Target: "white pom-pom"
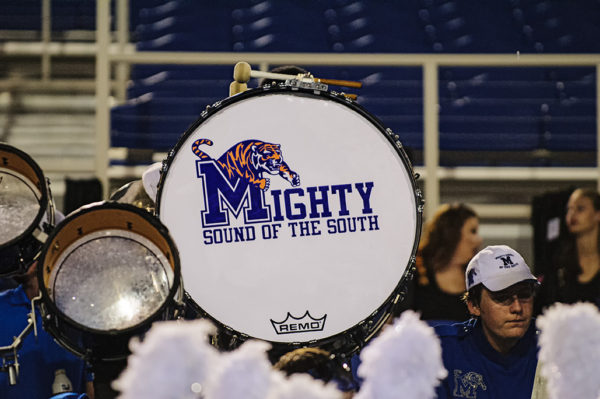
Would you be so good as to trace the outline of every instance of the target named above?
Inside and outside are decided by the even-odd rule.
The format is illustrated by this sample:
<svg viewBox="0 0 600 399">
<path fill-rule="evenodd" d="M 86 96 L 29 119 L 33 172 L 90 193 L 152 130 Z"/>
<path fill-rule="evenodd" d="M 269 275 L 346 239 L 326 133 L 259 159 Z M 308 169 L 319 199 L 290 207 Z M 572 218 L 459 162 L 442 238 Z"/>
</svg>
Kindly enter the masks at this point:
<svg viewBox="0 0 600 399">
<path fill-rule="evenodd" d="M 293 374 L 284 379 L 279 379 L 269 399 L 343 399 L 343 394 L 333 383 L 325 384 L 321 381 L 315 379 L 307 374 Z"/>
<path fill-rule="evenodd" d="M 274 372 L 265 352 L 271 347 L 268 343 L 261 341 L 248 341 L 232 352 L 222 354 L 219 366 L 212 374 L 207 387 L 206 399 L 266 399 L 272 385 Z"/>
<path fill-rule="evenodd" d="M 597 374 L 600 368 L 600 313 L 596 307 L 589 303 L 580 303 L 573 305 L 568 305 L 557 303 L 551 307 L 541 316 L 537 320 L 537 326 L 541 331 L 539 339 L 541 368 L 542 375 L 546 378 L 548 395 L 552 398 L 585 398 L 596 399 L 600 398 L 600 379 Z"/>
<path fill-rule="evenodd" d="M 193 321 L 169 321 L 155 323 L 147 333 L 142 343 L 134 339 L 130 344 L 132 354 L 128 359 L 128 366 L 118 379 L 113 382 L 113 387 L 122 393 L 119 399 L 196 399 L 204 384 L 215 362 L 218 358 L 218 352 L 208 342 L 208 335 L 214 331 L 214 327 L 206 320 L 195 320 Z"/>
<path fill-rule="evenodd" d="M 386 327 L 378 337 L 362 351 L 360 357 L 362 362 L 358 369 L 358 375 L 363 377 L 365 381 L 355 399 L 396 399 L 400 397 L 410 399 L 429 399 L 435 397 L 435 388 L 447 374 L 442 362 L 440 342 L 433 329 L 424 322 L 420 320 L 417 314 L 411 311 L 406 311 L 391 325 Z"/>
</svg>

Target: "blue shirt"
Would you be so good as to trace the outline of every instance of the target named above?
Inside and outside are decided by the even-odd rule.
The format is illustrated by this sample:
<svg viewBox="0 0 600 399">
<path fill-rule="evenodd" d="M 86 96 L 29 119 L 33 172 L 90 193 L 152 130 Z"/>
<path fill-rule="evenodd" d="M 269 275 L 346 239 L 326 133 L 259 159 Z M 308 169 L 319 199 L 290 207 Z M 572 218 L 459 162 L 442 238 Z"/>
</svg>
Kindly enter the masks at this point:
<svg viewBox="0 0 600 399">
<path fill-rule="evenodd" d="M 38 339 L 34 335 L 33 330 L 24 338 L 22 346 L 18 353 L 20 367 L 17 385 L 9 386 L 8 373 L 0 371 L 0 399 L 49 399 L 52 395 L 52 387 L 56 369 L 64 369 L 76 392 L 85 392 L 86 369 L 85 362 L 58 345 L 50 335 L 43 330 L 40 313 L 36 311 Z M 21 286 L 0 293 L 0 346 L 7 346 L 13 344 L 13 337 L 18 336 L 26 327 L 31 304 L 22 287 Z"/>
<path fill-rule="evenodd" d="M 494 350 L 488 342 L 480 324 L 473 319 L 463 323 L 436 326 L 435 330 L 441 341 L 443 362 L 449 376 L 438 387 L 436 392 L 438 398 L 508 399 L 527 399 L 531 397 L 537 363 L 537 334 L 533 319 L 527 332 L 509 353 L 504 355 Z"/>
</svg>

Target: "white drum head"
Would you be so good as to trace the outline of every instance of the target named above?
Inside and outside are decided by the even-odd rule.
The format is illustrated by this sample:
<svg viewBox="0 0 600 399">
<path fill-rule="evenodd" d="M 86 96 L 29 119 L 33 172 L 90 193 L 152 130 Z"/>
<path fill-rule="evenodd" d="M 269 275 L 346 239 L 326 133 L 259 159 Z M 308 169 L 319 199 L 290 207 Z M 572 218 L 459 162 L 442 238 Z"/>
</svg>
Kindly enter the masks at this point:
<svg viewBox="0 0 600 399">
<path fill-rule="evenodd" d="M 170 157 L 159 188 L 158 211 L 160 218 L 170 231 L 180 252 L 183 279 L 187 291 L 195 302 L 214 319 L 239 332 L 268 341 L 288 343 L 319 340 L 344 332 L 368 317 L 386 302 L 399 285 L 414 254 L 420 223 L 413 177 L 394 142 L 357 106 L 344 104 L 330 96 L 285 91 L 265 94 L 261 92 L 247 93 L 202 120 L 186 134 Z"/>
<path fill-rule="evenodd" d="M 154 315 L 167 300 L 174 282 L 174 274 L 169 262 L 154 243 L 141 235 L 122 230 L 108 229 L 93 232 L 75 241 L 57 258 L 56 265 L 50 275 L 48 286 L 56 307 L 70 319 L 87 328 L 100 331 L 123 330 L 136 326 Z"/>
</svg>

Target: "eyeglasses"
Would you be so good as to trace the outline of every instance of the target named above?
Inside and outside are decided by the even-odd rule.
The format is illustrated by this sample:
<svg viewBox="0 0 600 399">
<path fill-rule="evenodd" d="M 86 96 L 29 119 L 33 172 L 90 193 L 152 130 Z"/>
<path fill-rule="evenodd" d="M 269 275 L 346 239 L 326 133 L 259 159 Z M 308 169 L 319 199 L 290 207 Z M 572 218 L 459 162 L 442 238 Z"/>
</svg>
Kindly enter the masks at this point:
<svg viewBox="0 0 600 399">
<path fill-rule="evenodd" d="M 511 287 L 507 288 L 507 289 L 495 292 L 489 291 L 489 295 L 491 299 L 495 302 L 506 306 L 510 305 L 514 302 L 515 296 L 521 302 L 528 302 L 532 300 L 535 294 L 535 288 L 533 284 L 527 284 L 521 286 Z"/>
</svg>

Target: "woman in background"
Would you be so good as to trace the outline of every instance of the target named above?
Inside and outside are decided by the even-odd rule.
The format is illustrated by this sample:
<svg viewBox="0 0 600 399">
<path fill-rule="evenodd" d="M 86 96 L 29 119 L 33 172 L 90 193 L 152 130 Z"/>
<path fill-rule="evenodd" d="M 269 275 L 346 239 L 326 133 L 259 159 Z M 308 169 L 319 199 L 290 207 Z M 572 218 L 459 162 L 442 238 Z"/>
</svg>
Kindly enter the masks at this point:
<svg viewBox="0 0 600 399">
<path fill-rule="evenodd" d="M 426 224 L 423 236 L 420 243 L 416 261 L 417 271 L 413 283 L 412 308 L 421 313 L 422 320 L 448 320 L 463 321 L 469 318 L 468 310 L 462 298 L 466 288 L 465 283 L 465 272 L 467 264 L 479 250 L 482 243 L 482 239 L 478 232 L 479 226 L 479 220 L 477 214 L 469 207 L 460 203 L 451 205 L 447 204 L 440 207 L 432 219 Z"/>
<path fill-rule="evenodd" d="M 594 189 L 576 189 L 569 198 L 565 218 L 568 234 L 566 238 L 559 246 L 550 272 L 543 277 L 541 291 L 539 296 L 538 313 L 545 307 L 555 302 L 572 303 L 582 301 L 595 303 L 600 308 L 600 195 Z"/>
</svg>

